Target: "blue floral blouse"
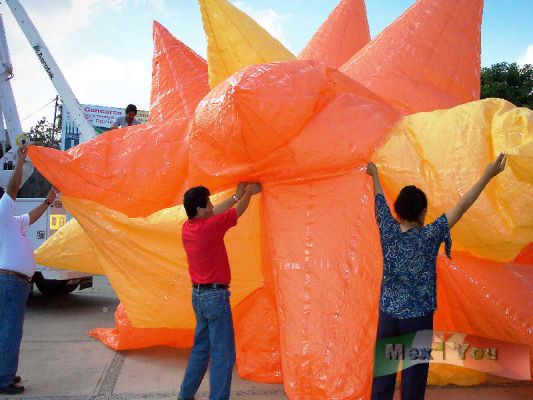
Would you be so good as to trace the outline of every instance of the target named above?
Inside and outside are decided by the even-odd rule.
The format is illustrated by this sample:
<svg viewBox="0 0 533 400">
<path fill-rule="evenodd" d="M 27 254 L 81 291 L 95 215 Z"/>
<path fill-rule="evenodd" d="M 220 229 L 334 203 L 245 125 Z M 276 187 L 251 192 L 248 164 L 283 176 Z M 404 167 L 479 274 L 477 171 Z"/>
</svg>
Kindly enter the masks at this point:
<svg viewBox="0 0 533 400">
<path fill-rule="evenodd" d="M 446 254 L 450 258 L 451 242 L 448 220 L 444 214 L 437 218 L 434 222 L 419 229 L 412 228 L 405 232 L 401 232 L 400 225 L 393 217 L 383 194 L 377 194 L 375 208 L 384 262 L 380 301 L 380 309 L 394 318 L 403 319 L 424 316 L 436 309 L 436 260 L 441 243 L 444 242 Z"/>
</svg>

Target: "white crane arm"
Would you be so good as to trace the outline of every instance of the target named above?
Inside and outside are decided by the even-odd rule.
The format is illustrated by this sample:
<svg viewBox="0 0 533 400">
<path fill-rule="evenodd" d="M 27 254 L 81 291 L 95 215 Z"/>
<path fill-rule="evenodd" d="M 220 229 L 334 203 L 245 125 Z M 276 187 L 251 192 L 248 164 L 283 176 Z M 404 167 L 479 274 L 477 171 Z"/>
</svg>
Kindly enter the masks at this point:
<svg viewBox="0 0 533 400">
<path fill-rule="evenodd" d="M 20 27 L 21 28 L 42 65 L 55 87 L 65 106 L 70 113 L 80 132 L 80 143 L 88 141 L 96 136 L 94 129 L 85 118 L 84 113 L 80 105 L 65 78 L 33 23 L 24 9 L 19 0 L 5 0 Z"/>
</svg>

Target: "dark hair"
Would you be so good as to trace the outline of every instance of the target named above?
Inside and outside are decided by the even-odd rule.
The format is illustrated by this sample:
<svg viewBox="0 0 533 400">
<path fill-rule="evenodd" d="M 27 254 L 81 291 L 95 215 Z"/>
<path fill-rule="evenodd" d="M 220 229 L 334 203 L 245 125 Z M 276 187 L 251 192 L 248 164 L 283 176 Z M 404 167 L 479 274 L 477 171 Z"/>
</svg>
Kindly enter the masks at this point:
<svg viewBox="0 0 533 400">
<path fill-rule="evenodd" d="M 400 192 L 394 204 L 394 210 L 401 219 L 411 222 L 419 222 L 419 217 L 422 211 L 427 208 L 427 200 L 426 196 L 422 190 L 413 185 L 405 186 Z"/>
<path fill-rule="evenodd" d="M 129 104 L 126 108 L 125 113 L 128 114 L 130 112 L 135 112 L 133 113 L 137 114 L 137 109 L 136 105 L 133 104 Z"/>
<path fill-rule="evenodd" d="M 5 192 L 5 191 L 1 186 L 0 188 L 0 198 L 2 198 Z"/>
<path fill-rule="evenodd" d="M 185 193 L 183 202 L 188 218 L 191 219 L 195 218 L 197 215 L 197 207 L 203 208 L 207 207 L 208 199 L 210 195 L 209 190 L 205 187 L 201 186 L 197 186 L 189 189 Z"/>
</svg>

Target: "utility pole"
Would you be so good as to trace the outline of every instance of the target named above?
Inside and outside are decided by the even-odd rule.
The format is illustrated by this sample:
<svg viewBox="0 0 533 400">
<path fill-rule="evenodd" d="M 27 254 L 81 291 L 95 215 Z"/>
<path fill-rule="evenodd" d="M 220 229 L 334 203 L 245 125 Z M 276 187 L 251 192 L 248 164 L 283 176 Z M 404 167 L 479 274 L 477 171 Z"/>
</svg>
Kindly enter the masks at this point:
<svg viewBox="0 0 533 400">
<path fill-rule="evenodd" d="M 56 129 L 56 123 L 58 111 L 59 101 L 59 95 L 56 95 L 55 100 L 54 115 L 53 124 L 50 141 L 50 145 L 53 145 L 55 137 Z"/>
</svg>

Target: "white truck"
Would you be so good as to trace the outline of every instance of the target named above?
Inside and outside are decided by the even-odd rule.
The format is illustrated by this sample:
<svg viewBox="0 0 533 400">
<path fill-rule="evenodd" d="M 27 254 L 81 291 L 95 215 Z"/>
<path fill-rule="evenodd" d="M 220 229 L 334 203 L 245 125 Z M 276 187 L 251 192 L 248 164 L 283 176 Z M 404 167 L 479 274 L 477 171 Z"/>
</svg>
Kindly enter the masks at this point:
<svg viewBox="0 0 533 400">
<path fill-rule="evenodd" d="M 0 186 L 6 187 L 13 170 L 16 156 L 16 148 L 22 144 L 26 144 L 11 86 L 10 80 L 13 76 L 13 67 L 10 61 L 9 52 L 2 17 L 0 14 L 0 140 L 2 147 L 3 161 L 0 165 Z M 95 131 L 85 118 L 80 105 L 55 61 L 28 15 L 18 0 L 5 0 L 17 22 L 27 39 L 47 74 L 51 80 L 73 118 L 80 133 L 80 142 L 87 141 L 95 137 Z M 73 271 L 59 270 L 42 266 L 37 266 L 33 281 L 41 292 L 45 294 L 63 294 L 70 293 L 78 287 L 82 289 L 92 286 L 92 276 L 87 274 Z M 59 228 L 67 222 L 68 215 L 60 202 L 56 202 L 40 219 L 30 226 L 30 233 L 34 249 L 38 247 Z M 41 198 L 18 198 L 16 202 L 17 214 L 25 213 L 39 205 L 45 199 Z M 22 185 L 30 177 L 34 170 L 33 165 L 27 159 L 24 166 Z M 12 147 L 6 154 L 6 146 L 7 142 Z M 4 132 L 4 121 L 6 128 Z"/>
<path fill-rule="evenodd" d="M 37 265 L 33 280 L 40 292 L 46 295 L 62 295 L 70 293 L 77 288 L 82 289 L 93 287 L 93 277 L 84 273 L 73 271 L 56 269 L 39 265 Z M 60 200 L 56 200 L 52 206 L 48 208 L 41 218 L 30 226 L 29 233 L 34 249 L 38 248 L 42 243 L 64 225 L 70 217 L 62 205 Z M 41 204 L 46 198 L 19 198 L 16 202 L 16 214 L 18 215 L 26 213 Z"/>
</svg>

